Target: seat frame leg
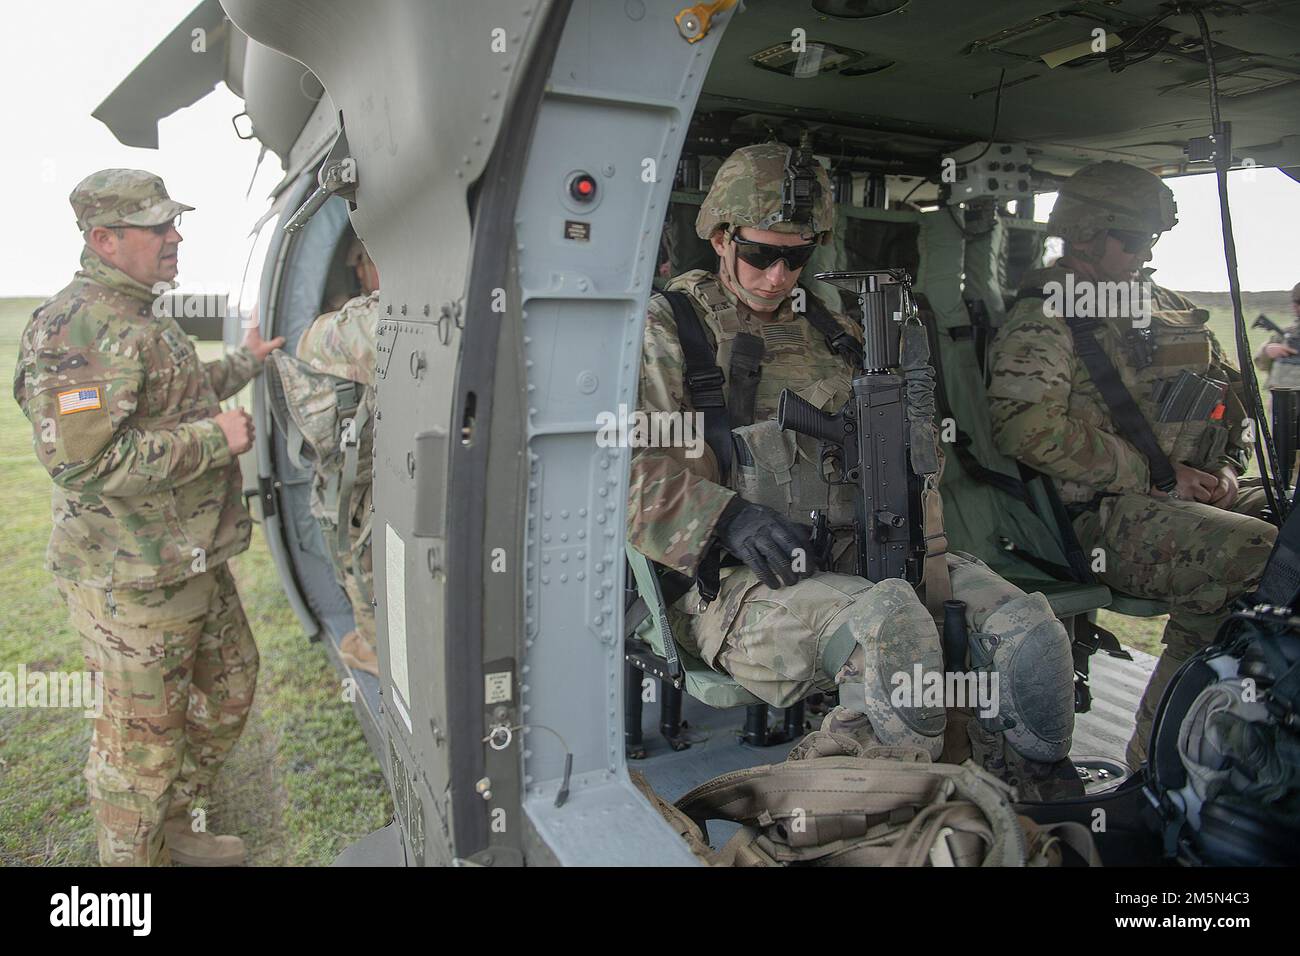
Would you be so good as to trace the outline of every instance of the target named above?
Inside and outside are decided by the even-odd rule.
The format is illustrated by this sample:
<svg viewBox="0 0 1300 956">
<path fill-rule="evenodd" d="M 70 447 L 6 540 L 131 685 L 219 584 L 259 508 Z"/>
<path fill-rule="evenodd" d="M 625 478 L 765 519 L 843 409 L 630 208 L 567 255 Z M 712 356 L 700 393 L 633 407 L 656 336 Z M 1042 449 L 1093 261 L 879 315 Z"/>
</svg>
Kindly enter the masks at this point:
<svg viewBox="0 0 1300 956">
<path fill-rule="evenodd" d="M 674 686 L 670 680 L 660 679 L 659 683 L 660 693 L 660 732 L 673 750 L 678 751 L 689 748 L 690 743 L 683 735 L 682 707 L 683 699 L 683 690 Z"/>
<path fill-rule="evenodd" d="M 785 741 L 791 741 L 801 739 L 804 734 L 805 704 L 801 701 L 785 709 L 784 714 L 784 720 L 783 733 Z"/>
<path fill-rule="evenodd" d="M 625 687 L 624 716 L 625 748 L 627 758 L 633 760 L 643 759 L 646 755 L 642 729 L 643 713 L 642 684 L 643 670 L 627 660 L 625 664 Z"/>
<path fill-rule="evenodd" d="M 768 720 L 768 706 L 765 702 L 747 705 L 742 741 L 747 744 L 758 747 L 765 747 L 771 744 Z"/>
</svg>

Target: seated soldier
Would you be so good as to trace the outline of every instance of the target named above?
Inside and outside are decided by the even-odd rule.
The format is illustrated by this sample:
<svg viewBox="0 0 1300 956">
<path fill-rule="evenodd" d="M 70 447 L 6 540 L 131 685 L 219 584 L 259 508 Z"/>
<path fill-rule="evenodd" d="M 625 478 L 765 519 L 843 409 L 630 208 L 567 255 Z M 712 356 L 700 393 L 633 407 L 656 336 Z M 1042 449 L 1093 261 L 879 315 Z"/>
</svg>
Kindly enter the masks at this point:
<svg viewBox="0 0 1300 956">
<path fill-rule="evenodd" d="M 1064 238 L 1064 254 L 1053 267 L 1026 275 L 1019 299 L 992 346 L 989 394 L 994 435 L 1000 450 L 1055 478 L 1084 552 L 1104 558 L 1101 581 L 1123 593 L 1166 602 L 1172 607 L 1163 638 L 1166 647 L 1144 692 L 1126 758 L 1133 770 L 1143 763 L 1155 709 L 1173 673 L 1193 652 L 1213 641 L 1231 601 L 1256 586 L 1277 531 L 1258 517 L 1267 500 L 1258 481 L 1239 481 L 1249 456 L 1239 374 L 1205 324 L 1209 315 L 1179 294 L 1154 285 L 1141 269 L 1158 237 L 1177 223 L 1172 191 L 1154 174 L 1122 162 L 1103 162 L 1083 168 L 1065 183 L 1049 220 L 1049 233 Z"/>
<path fill-rule="evenodd" d="M 373 432 L 375 348 L 378 323 L 379 271 L 358 239 L 347 260 L 355 268 L 362 294 L 348 301 L 339 311 L 321 314 L 302 335 L 297 346 L 297 357 L 317 371 L 366 385 L 362 400 L 367 413 L 362 416 L 362 433 L 356 436 L 362 453 L 354 476 L 339 476 L 323 466 L 316 469 L 312 487 L 312 512 L 321 523 L 327 545 L 334 558 L 353 610 L 355 629 L 340 641 L 340 655 L 346 665 L 378 676 L 373 589 L 373 567 L 371 543 L 372 476 L 370 454 Z M 353 480 L 348 501 L 335 510 L 327 505 L 328 490 L 337 486 L 346 491 L 349 479 Z M 338 514 L 347 514 L 348 540 L 346 549 L 336 547 Z"/>
<path fill-rule="evenodd" d="M 696 270 L 678 276 L 649 303 L 637 409 L 648 421 L 725 403 L 737 465 L 723 476 L 716 447 L 692 458 L 688 448 L 642 447 L 633 452 L 629 492 L 629 541 L 654 561 L 697 581 L 669 611 L 674 633 L 686 650 L 772 706 L 786 707 L 819 690 L 839 689 L 841 705 L 828 716 L 825 729 L 849 732 L 870 745 L 906 747 L 937 760 L 945 750 L 946 709 L 897 695 L 899 675 L 944 672 L 936 621 L 905 579 L 873 582 L 854 575 L 852 491 L 821 479 L 814 442 L 780 430 L 775 419 L 779 394 L 787 387 L 823 410 L 837 410 L 847 399 L 857 367 L 828 339 L 845 331 L 860 341 L 862 332 L 847 317 L 832 313 L 795 283 L 816 246 L 829 240 L 833 223 L 831 188 L 824 169 L 778 142 L 739 148 L 722 164 L 700 209 L 696 227 L 721 258 L 719 274 Z M 952 594 L 966 601 L 969 629 L 1000 636 L 1001 713 L 993 731 L 976 720 L 955 728 L 946 753 L 959 759 L 973 747 L 986 765 L 1021 783 L 1024 795 L 1081 791 L 1067 759 L 1073 725 L 1073 676 L 1069 639 L 1042 594 L 1026 595 L 970 557 L 936 551 L 930 564 L 950 573 Z M 807 518 L 813 508 L 829 514 L 835 570 L 819 573 L 798 556 L 810 554 Z M 812 183 L 811 211 L 781 201 L 787 174 Z M 707 338 L 705 361 L 724 371 L 725 389 L 685 371 Z M 742 563 L 716 571 L 720 551 Z"/>
</svg>

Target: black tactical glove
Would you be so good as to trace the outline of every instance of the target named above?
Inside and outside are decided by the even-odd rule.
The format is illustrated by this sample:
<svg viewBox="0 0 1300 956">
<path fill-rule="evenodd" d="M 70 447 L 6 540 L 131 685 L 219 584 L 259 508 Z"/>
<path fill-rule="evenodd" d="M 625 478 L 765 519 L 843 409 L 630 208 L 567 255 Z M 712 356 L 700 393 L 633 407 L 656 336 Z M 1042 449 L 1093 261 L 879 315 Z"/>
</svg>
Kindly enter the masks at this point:
<svg viewBox="0 0 1300 956">
<path fill-rule="evenodd" d="M 720 544 L 756 573 L 762 583 L 773 589 L 795 584 L 802 577 L 812 574 L 810 530 L 807 526 L 794 522 L 770 508 L 748 502 L 737 495 L 727 506 L 715 526 L 715 534 Z M 794 570 L 797 562 L 801 570 Z"/>
</svg>

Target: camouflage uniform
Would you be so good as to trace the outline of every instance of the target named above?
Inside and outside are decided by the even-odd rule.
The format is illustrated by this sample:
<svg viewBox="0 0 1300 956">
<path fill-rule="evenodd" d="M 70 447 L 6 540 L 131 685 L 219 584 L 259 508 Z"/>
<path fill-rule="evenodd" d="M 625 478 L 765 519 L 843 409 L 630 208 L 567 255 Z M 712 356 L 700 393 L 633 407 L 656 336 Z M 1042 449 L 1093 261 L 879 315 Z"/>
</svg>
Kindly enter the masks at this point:
<svg viewBox="0 0 1300 956">
<path fill-rule="evenodd" d="M 35 311 L 22 336 L 13 392 L 33 426 L 35 451 L 52 478 L 53 527 L 45 565 L 58 579 L 90 668 L 105 675 L 105 714 L 96 720 L 86 772 L 97 823 L 100 858 L 104 864 L 155 864 L 168 862 L 161 826 L 166 815 L 183 815 L 199 789 L 210 783 L 241 731 L 253 697 L 259 658 L 225 560 L 247 548 L 252 524 L 241 501 L 239 468 L 213 415 L 260 370 L 257 359 L 245 348 L 214 362 L 200 363 L 193 344 L 173 319 L 154 316 L 152 290 L 112 267 L 87 248 L 72 283 Z M 160 179 L 135 170 L 109 170 L 87 177 L 71 196 L 83 232 L 94 226 L 167 222 L 185 207 L 168 199 Z"/>
<path fill-rule="evenodd" d="M 1294 341 L 1300 338 L 1300 318 L 1285 327 L 1283 332 L 1272 332 L 1267 340 L 1257 351 L 1254 357 L 1254 364 L 1257 370 L 1269 376 L 1265 384 L 1269 391 L 1280 388 L 1295 389 L 1300 388 L 1300 363 L 1281 363 L 1266 354 L 1264 350 L 1270 344 L 1283 343 L 1288 337 Z M 1273 373 L 1282 369 L 1286 369 L 1285 381 Z"/>
<path fill-rule="evenodd" d="M 1263 488 L 1246 480 L 1230 510 L 1188 500 L 1152 497 L 1149 461 L 1120 432 L 1080 356 L 1066 320 L 1045 304 L 1044 288 L 1067 279 L 1067 269 L 1056 267 L 1026 276 L 1022 296 L 998 334 L 991 352 L 990 412 L 999 449 L 1054 478 L 1073 518 L 1073 525 L 1086 554 L 1099 547 L 1106 558 L 1100 581 L 1124 593 L 1169 603 L 1172 612 L 1163 637 L 1166 646 L 1142 699 L 1127 759 L 1135 768 L 1142 763 L 1155 709 L 1165 686 L 1182 661 L 1213 640 L 1231 601 L 1255 586 L 1270 552 L 1277 530 L 1258 516 L 1265 502 Z M 1179 294 L 1153 286 L 1151 326 L 1155 349 L 1150 363 L 1140 362 L 1128 340 L 1132 316 L 1108 317 L 1095 334 L 1171 460 L 1211 472 L 1228 465 L 1240 474 L 1250 454 L 1241 429 L 1245 413 L 1240 397 L 1240 376 L 1205 325 L 1208 315 Z M 1071 196 L 1069 184 L 1061 190 L 1068 206 L 1053 215 L 1053 227 L 1068 233 L 1085 200 L 1123 229 L 1158 231 L 1161 221 L 1153 211 L 1125 209 L 1126 189 L 1138 194 L 1147 178 L 1167 190 L 1152 174 L 1116 163 L 1103 163 L 1075 174 L 1084 178 Z M 1152 388 L 1185 369 L 1229 384 L 1220 418 L 1203 421 L 1159 423 Z"/>
<path fill-rule="evenodd" d="M 369 409 L 366 423 L 358 437 L 361 448 L 350 511 L 350 553 L 339 562 L 344 586 L 352 606 L 357 634 L 373 649 L 376 644 L 371 523 L 372 485 L 371 449 L 373 442 L 374 388 L 379 291 L 350 299 L 340 310 L 323 314 L 304 332 L 297 345 L 297 356 L 316 371 L 367 385 L 363 399 Z M 338 478 L 317 467 L 313 479 L 311 506 L 313 515 L 320 521 L 328 540 L 332 540 L 337 512 L 327 506 L 327 485 Z"/>
<path fill-rule="evenodd" d="M 801 437 L 787 459 L 788 517 L 806 521 L 809 508 L 828 509 L 836 534 L 836 572 L 819 573 L 777 590 L 766 587 L 748 567 L 723 569 L 719 596 L 705 605 L 694 588 L 669 611 L 674 632 L 684 649 L 773 706 L 789 706 L 815 690 L 839 689 L 869 721 L 875 737 L 887 744 L 918 746 L 937 759 L 944 738 L 944 708 L 890 706 L 890 676 L 919 664 L 928 672 L 943 670 L 936 624 L 909 584 L 899 579 L 873 583 L 852 574 L 851 534 L 843 534 L 849 492 L 826 484 L 817 473 L 814 443 Z M 838 409 L 849 396 L 854 371 L 793 307 L 789 297 L 772 313 L 752 311 L 713 274 L 694 270 L 671 280 L 667 289 L 687 292 L 725 371 L 728 348 L 741 330 L 761 338 L 765 346 L 752 426 L 734 431 L 757 448 L 772 445 L 779 394 L 788 387 L 821 409 Z M 738 490 L 721 484 L 712 450 L 692 460 L 682 448 L 638 448 L 633 452 L 628 501 L 629 543 L 649 559 L 693 577 L 712 542 L 718 520 Z M 1001 609 L 1003 625 L 1048 628 L 1056 641 L 1056 682 L 1071 687 L 1068 638 L 1040 595 L 1026 595 L 968 556 L 949 554 L 955 595 L 967 600 L 971 628 L 977 630 Z M 763 219 L 734 216 L 735 208 L 766 204 L 780 208 L 780 174 L 788 150 L 778 143 L 738 150 L 721 168 L 701 209 L 697 232 L 707 238 L 717 218 L 752 227 Z M 656 296 L 650 302 L 644 336 L 637 411 L 646 415 L 692 411 L 684 384 L 684 357 L 670 305 Z M 1068 752 L 1073 711 L 1044 733 L 1054 739 L 1043 759 L 1058 760 Z M 737 463 L 732 479 L 748 502 L 755 500 L 746 486 L 767 459 L 756 469 Z M 817 230 L 829 229 L 829 185 L 824 183 L 825 204 Z M 752 198 L 755 182 L 775 183 L 775 194 Z M 759 227 L 795 232 L 808 227 L 779 222 Z M 861 332 L 844 315 L 832 315 L 858 339 Z"/>
</svg>

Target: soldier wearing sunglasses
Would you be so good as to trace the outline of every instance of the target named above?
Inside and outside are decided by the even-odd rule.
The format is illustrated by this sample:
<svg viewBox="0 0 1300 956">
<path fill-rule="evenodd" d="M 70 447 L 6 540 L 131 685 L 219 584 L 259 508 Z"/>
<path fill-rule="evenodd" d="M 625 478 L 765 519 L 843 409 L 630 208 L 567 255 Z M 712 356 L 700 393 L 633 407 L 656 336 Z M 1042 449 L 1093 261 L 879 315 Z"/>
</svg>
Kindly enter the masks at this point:
<svg viewBox="0 0 1300 956">
<path fill-rule="evenodd" d="M 638 411 L 647 416 L 701 413 L 708 445 L 697 458 L 685 447 L 635 447 L 629 489 L 629 542 L 638 551 L 679 577 L 670 613 L 673 633 L 683 648 L 772 706 L 787 707 L 813 692 L 839 689 L 841 705 L 829 714 L 822 729 L 850 735 L 863 747 L 886 745 L 937 760 L 944 751 L 948 719 L 944 706 L 894 705 L 889 675 L 944 668 L 935 622 L 907 580 L 870 581 L 854 575 L 852 491 L 824 481 L 818 465 L 816 443 L 781 430 L 775 421 L 779 396 L 785 387 L 824 410 L 839 410 L 850 393 L 855 363 L 833 344 L 843 337 L 862 338 L 857 324 L 827 308 L 797 282 L 815 252 L 832 234 L 834 210 L 828 176 L 807 151 L 772 142 L 738 149 L 722 164 L 701 206 L 695 228 L 719 256 L 717 271 L 693 270 L 676 277 L 650 303 L 644 337 Z M 967 602 L 971 630 L 1017 634 L 1038 662 L 1039 711 L 1022 715 L 1015 734 L 985 733 L 975 723 L 954 723 L 947 756 L 959 760 L 971 753 L 1036 796 L 1082 792 L 1067 759 L 1073 719 L 1069 639 L 1041 595 L 1026 595 L 971 557 L 947 554 L 953 594 Z M 828 547 L 823 560 L 814 559 L 808 521 L 813 509 L 827 516 Z"/>
<path fill-rule="evenodd" d="M 1054 478 L 1084 553 L 1106 557 L 1098 578 L 1118 592 L 1169 603 L 1171 612 L 1163 637 L 1165 647 L 1141 701 L 1126 760 L 1135 771 L 1144 761 L 1155 709 L 1177 667 L 1197 650 L 1213 641 L 1232 601 L 1257 584 L 1277 531 L 1259 516 L 1267 500 L 1259 480 L 1241 480 L 1251 451 L 1239 373 L 1207 326 L 1208 313 L 1178 293 L 1156 286 L 1143 268 L 1158 238 L 1178 223 L 1172 191 L 1155 175 L 1132 165 L 1111 161 L 1085 166 L 1064 183 L 1050 217 L 1049 234 L 1063 237 L 1065 253 L 1053 267 L 1028 274 L 991 351 L 990 413 L 999 450 Z M 1049 305 L 1052 288 L 1093 289 L 1097 303 L 1107 287 L 1149 284 L 1149 314 L 1087 315 Z M 1111 381 L 1118 379 L 1131 401 L 1127 410 Z"/>
</svg>

